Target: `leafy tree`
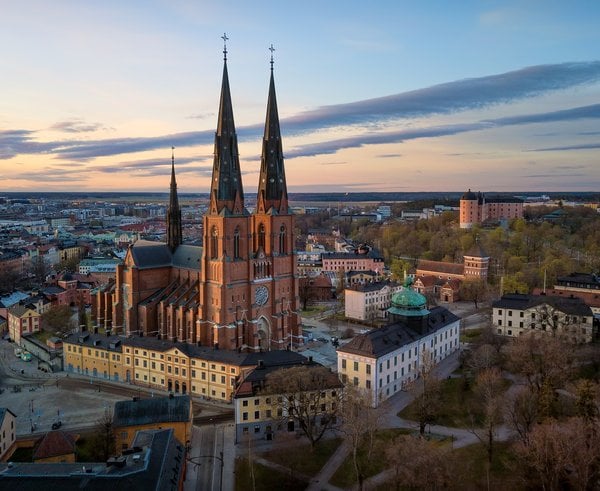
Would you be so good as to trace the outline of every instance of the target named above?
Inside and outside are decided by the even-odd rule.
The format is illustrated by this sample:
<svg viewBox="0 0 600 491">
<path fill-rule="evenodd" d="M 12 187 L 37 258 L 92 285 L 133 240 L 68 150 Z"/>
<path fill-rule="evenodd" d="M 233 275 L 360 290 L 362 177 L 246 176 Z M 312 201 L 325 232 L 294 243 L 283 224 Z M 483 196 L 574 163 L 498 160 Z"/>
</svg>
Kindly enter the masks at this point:
<svg viewBox="0 0 600 491">
<path fill-rule="evenodd" d="M 106 408 L 103 415 L 97 420 L 94 432 L 92 436 L 93 448 L 92 458 L 96 461 L 106 461 L 110 457 L 115 454 L 116 447 L 114 430 L 113 413 L 111 409 Z"/>
<path fill-rule="evenodd" d="M 48 311 L 42 314 L 41 319 L 43 328 L 46 330 L 64 333 L 68 331 L 72 328 L 72 315 L 71 308 L 66 305 L 55 305 L 50 307 Z"/>
<path fill-rule="evenodd" d="M 478 309 L 478 303 L 486 300 L 488 296 L 488 286 L 486 281 L 482 279 L 469 279 L 462 282 L 460 286 L 460 295 L 461 299 L 469 301 L 473 301 L 475 308 Z"/>
</svg>

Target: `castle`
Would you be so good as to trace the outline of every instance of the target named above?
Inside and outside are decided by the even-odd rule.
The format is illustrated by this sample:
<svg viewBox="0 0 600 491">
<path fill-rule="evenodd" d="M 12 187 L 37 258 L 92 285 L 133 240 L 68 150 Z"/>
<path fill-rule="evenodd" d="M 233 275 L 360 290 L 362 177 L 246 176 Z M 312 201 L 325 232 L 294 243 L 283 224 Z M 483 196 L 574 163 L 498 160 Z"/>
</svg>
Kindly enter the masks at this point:
<svg viewBox="0 0 600 491">
<path fill-rule="evenodd" d="M 486 197 L 484 193 L 479 192 L 475 195 L 470 189 L 460 197 L 460 228 L 469 229 L 475 225 L 480 224 L 488 220 L 505 220 L 523 217 L 523 200 L 519 198 L 509 197 L 504 196 Z"/>
<path fill-rule="evenodd" d="M 178 202 L 174 157 L 172 162 L 169 206 L 167 212 L 167 243 L 139 241 L 130 247 L 122 264 L 118 267 L 115 281 L 99 289 L 95 296 L 93 313 L 96 324 L 112 334 L 151 336 L 164 340 L 220 349 L 255 352 L 293 348 L 302 342 L 297 306 L 299 301 L 297 267 L 294 252 L 294 217 L 288 208 L 288 197 L 274 79 L 272 59 L 256 208 L 251 214 L 245 207 L 237 140 L 227 68 L 227 50 L 225 46 L 221 93 L 215 141 L 209 208 L 203 219 L 203 247 L 182 244 L 181 211 Z"/>
</svg>

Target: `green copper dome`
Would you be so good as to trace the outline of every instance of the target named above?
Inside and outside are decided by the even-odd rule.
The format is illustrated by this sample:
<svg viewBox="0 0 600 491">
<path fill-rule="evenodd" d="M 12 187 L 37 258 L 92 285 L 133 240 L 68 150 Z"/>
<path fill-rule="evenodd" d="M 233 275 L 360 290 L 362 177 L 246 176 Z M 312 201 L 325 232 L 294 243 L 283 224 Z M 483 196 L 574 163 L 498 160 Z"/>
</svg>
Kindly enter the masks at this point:
<svg viewBox="0 0 600 491">
<path fill-rule="evenodd" d="M 411 278 L 407 278 L 401 291 L 393 295 L 391 302 L 391 306 L 387 311 L 392 314 L 411 317 L 422 316 L 429 314 L 429 312 L 426 308 L 426 298 L 422 295 L 411 288 L 412 282 Z"/>
</svg>

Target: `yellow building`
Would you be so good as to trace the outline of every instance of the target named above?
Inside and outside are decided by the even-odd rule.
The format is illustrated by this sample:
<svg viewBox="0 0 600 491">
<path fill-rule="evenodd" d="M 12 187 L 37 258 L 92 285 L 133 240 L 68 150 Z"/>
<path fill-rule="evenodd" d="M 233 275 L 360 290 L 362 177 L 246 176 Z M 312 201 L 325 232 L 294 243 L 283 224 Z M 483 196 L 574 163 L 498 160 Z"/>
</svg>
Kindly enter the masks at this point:
<svg viewBox="0 0 600 491">
<path fill-rule="evenodd" d="M 272 440 L 278 434 L 296 434 L 300 427 L 298 414 L 312 419 L 317 426 L 326 425 L 332 429 L 336 424 L 343 387 L 337 375 L 319 364 L 296 353 L 288 352 L 289 357 L 263 362 L 244 379 L 236 391 L 234 399 L 234 406 L 236 430 L 236 442 L 252 439 Z M 306 390 L 296 392 L 292 390 L 288 393 L 273 393 L 267 383 L 269 376 L 277 371 L 289 369 L 295 370 L 307 368 L 307 370 L 318 369 L 323 370 L 324 377 L 307 377 L 303 386 Z"/>
<path fill-rule="evenodd" d="M 79 374 L 107 380 L 120 381 L 125 381 L 122 348 L 122 339 L 117 336 L 107 336 L 90 332 L 74 333 L 63 341 L 63 359 L 64 367 L 67 372 Z"/>
<path fill-rule="evenodd" d="M 134 337 L 108 336 L 91 332 L 73 334 L 64 340 L 63 347 L 64 367 L 67 372 L 113 381 L 122 381 L 136 385 L 176 394 L 185 394 L 227 402 L 231 402 L 238 383 L 262 361 L 285 359 L 290 356 L 302 356 L 286 351 L 273 351 L 261 353 L 244 353 L 197 346 L 186 343 L 175 343 L 151 337 Z"/>
<path fill-rule="evenodd" d="M 16 441 L 16 416 L 10 409 L 0 407 L 0 463 L 11 455 Z"/>
<path fill-rule="evenodd" d="M 171 394 L 167 397 L 155 397 L 147 399 L 134 398 L 133 400 L 120 401 L 115 404 L 113 422 L 116 447 L 117 452 L 131 447 L 137 432 L 141 430 L 162 429 L 172 429 L 178 441 L 186 444 L 191 440 L 192 418 L 193 420 L 191 398 L 185 395 L 176 397 Z"/>
</svg>

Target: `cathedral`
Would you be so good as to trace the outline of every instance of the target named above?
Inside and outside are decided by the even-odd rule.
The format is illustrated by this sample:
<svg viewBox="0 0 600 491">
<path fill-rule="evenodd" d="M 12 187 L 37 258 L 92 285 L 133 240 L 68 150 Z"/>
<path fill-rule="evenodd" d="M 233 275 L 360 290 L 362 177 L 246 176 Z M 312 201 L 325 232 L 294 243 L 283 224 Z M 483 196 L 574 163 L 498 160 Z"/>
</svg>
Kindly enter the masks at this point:
<svg viewBox="0 0 600 491">
<path fill-rule="evenodd" d="M 99 289 L 95 297 L 93 313 L 96 325 L 113 334 L 155 337 L 173 342 L 181 342 L 220 349 L 254 352 L 295 348 L 302 342 L 297 306 L 299 301 L 297 267 L 294 251 L 294 218 L 289 209 L 284 163 L 273 71 L 272 57 L 256 209 L 250 214 L 245 207 L 237 140 L 227 68 L 227 51 L 225 48 L 221 93 L 214 147 L 214 158 L 208 210 L 203 218 L 203 247 L 182 244 L 181 212 L 178 202 L 174 157 L 172 159 L 169 206 L 167 212 L 167 234 L 166 243 L 139 240 L 129 248 L 123 264 L 118 267 L 115 281 Z"/>
</svg>

